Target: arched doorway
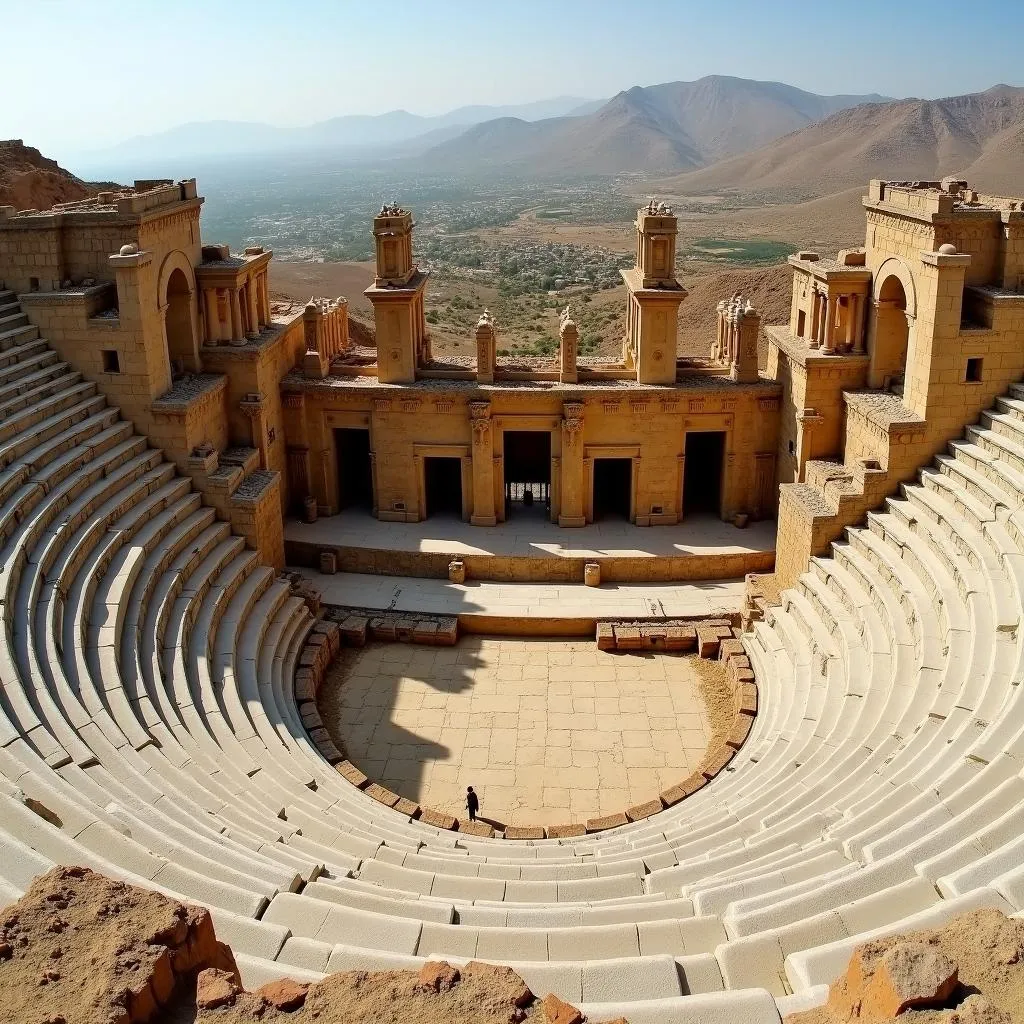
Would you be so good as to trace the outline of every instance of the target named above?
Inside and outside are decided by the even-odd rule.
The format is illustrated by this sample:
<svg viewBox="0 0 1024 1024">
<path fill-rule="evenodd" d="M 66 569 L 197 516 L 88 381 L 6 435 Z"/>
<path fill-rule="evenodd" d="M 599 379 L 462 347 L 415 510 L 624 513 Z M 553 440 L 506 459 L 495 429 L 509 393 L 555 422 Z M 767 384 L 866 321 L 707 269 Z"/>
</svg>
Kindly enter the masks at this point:
<svg viewBox="0 0 1024 1024">
<path fill-rule="evenodd" d="M 167 348 L 172 378 L 186 372 L 198 372 L 197 352 L 192 311 L 192 290 L 185 274 L 180 268 L 175 268 L 168 278 L 166 299 L 167 305 L 165 321 Z"/>
<path fill-rule="evenodd" d="M 891 390 L 898 394 L 902 394 L 907 361 L 909 337 L 909 323 L 907 315 L 907 297 L 903 284 L 898 276 L 892 274 L 883 281 L 875 305 L 875 320 L 871 351 L 869 386 Z"/>
</svg>

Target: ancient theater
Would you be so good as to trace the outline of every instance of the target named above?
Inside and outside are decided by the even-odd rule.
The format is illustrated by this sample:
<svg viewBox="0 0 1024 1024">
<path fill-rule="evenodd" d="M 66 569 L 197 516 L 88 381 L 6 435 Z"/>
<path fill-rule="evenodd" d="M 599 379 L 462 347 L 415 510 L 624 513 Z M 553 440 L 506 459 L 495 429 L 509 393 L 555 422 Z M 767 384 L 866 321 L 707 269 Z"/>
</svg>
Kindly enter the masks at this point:
<svg viewBox="0 0 1024 1024">
<path fill-rule="evenodd" d="M 372 341 L 350 334 L 347 297 L 315 297 L 296 307 L 272 299 L 272 252 L 203 240 L 197 181 L 148 180 L 42 211 L 0 210 L 0 906 L 12 902 L 53 865 L 77 865 L 208 908 L 248 988 L 286 974 L 307 982 L 340 970 L 424 969 L 429 960 L 512 965 L 532 989 L 575 1002 L 594 1020 L 767 1023 L 818 1003 L 863 940 L 940 926 L 964 912 L 1024 913 L 1023 692 L 1024 667 L 1024 200 L 977 193 L 965 180 L 868 182 L 863 198 L 865 244 L 830 255 L 793 253 L 790 321 L 768 325 L 744 295 L 722 295 L 703 356 L 677 354 L 678 313 L 688 294 L 676 264 L 678 218 L 655 198 L 636 210 L 634 267 L 623 271 L 626 326 L 616 358 L 583 356 L 571 303 L 562 312 L 554 357 L 500 356 L 502 323 L 482 307 L 464 357 L 435 355 L 425 314 L 429 274 L 417 266 L 414 213 L 390 202 L 365 227 L 376 243 Z"/>
</svg>

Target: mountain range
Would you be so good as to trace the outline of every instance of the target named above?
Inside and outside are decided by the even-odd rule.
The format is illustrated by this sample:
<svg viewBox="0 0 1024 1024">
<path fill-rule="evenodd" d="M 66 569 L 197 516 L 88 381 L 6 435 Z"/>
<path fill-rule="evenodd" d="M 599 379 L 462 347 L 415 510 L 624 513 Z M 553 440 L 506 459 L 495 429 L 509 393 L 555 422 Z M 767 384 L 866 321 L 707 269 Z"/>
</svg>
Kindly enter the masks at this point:
<svg viewBox="0 0 1024 1024">
<path fill-rule="evenodd" d="M 960 174 L 983 189 L 1019 194 L 1024 190 L 1024 89 L 999 84 L 983 92 L 932 100 L 912 99 L 855 106 L 779 138 L 762 147 L 700 169 L 668 178 L 656 185 L 663 191 L 686 194 L 731 188 L 797 190 L 806 197 L 824 195 L 865 185 L 870 178 L 909 179 L 937 179 L 948 174 Z"/>
<path fill-rule="evenodd" d="M 507 117 L 479 123 L 453 138 L 434 145 L 419 157 L 418 165 L 424 169 L 466 173 L 500 168 L 546 176 L 640 172 L 647 173 L 697 168 L 758 147 L 844 109 L 866 103 L 885 102 L 879 94 L 822 96 L 776 82 L 763 82 L 723 76 L 709 76 L 693 82 L 677 82 L 622 91 L 592 113 L 533 121 Z"/>
<path fill-rule="evenodd" d="M 348 162 L 387 161 L 393 170 L 472 176 L 499 173 L 557 179 L 601 175 L 635 174 L 662 179 L 653 186 L 665 193 L 692 194 L 725 189 L 791 191 L 790 199 L 804 201 L 862 187 L 870 177 L 937 178 L 949 173 L 963 174 L 987 190 L 1024 192 L 1024 89 L 1002 85 L 977 93 L 938 99 L 890 99 L 876 94 L 822 96 L 780 83 L 711 75 L 700 80 L 630 88 L 605 101 L 565 96 L 514 107 L 465 106 L 433 118 L 400 110 L 377 116 L 347 115 L 297 129 L 234 121 L 198 122 L 132 140 L 75 162 L 80 173 L 189 165 L 193 160 L 272 155 Z"/>
<path fill-rule="evenodd" d="M 221 120 L 186 123 L 155 134 L 134 137 L 108 147 L 79 154 L 79 162 L 87 166 L 131 160 L 149 163 L 166 157 L 215 159 L 225 157 L 303 152 L 370 149 L 376 151 L 420 137 L 425 147 L 459 134 L 469 126 L 492 119 L 508 117 L 528 121 L 571 115 L 585 115 L 602 106 L 604 100 L 589 100 L 572 96 L 562 96 L 525 104 L 506 106 L 464 106 L 437 116 L 422 116 L 398 109 L 381 115 L 345 115 L 299 127 L 280 127 L 268 123 Z"/>
</svg>

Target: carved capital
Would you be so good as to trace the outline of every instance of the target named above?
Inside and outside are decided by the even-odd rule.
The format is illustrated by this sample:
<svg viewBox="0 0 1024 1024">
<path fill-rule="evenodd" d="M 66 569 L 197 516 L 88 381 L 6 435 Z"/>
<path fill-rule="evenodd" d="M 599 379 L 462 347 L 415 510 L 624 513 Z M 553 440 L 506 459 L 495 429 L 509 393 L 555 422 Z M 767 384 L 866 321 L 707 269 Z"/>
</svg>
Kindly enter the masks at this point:
<svg viewBox="0 0 1024 1024">
<path fill-rule="evenodd" d="M 584 406 L 583 402 L 564 402 L 563 407 L 563 416 L 562 427 L 566 442 L 571 447 L 575 446 L 579 435 L 583 427 L 583 420 Z"/>
<path fill-rule="evenodd" d="M 470 422 L 474 437 L 474 444 L 484 444 L 489 435 L 491 427 L 491 403 L 486 401 L 470 401 L 469 404 Z"/>
<path fill-rule="evenodd" d="M 239 403 L 239 408 L 249 419 L 254 419 L 262 415 L 263 409 L 263 400 L 262 395 L 255 393 L 248 393 Z"/>
</svg>

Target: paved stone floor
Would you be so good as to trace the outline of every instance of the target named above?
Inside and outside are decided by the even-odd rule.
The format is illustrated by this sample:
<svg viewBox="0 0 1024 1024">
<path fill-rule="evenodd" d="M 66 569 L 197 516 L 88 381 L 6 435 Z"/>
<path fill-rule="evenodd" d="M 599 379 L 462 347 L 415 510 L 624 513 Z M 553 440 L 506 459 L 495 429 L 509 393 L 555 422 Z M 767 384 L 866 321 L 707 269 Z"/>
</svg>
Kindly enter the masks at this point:
<svg viewBox="0 0 1024 1024">
<path fill-rule="evenodd" d="M 711 729 L 699 688 L 701 673 L 714 672 L 716 667 L 693 656 L 599 652 L 593 641 L 469 637 L 450 648 L 380 643 L 343 654 L 321 695 L 321 714 L 352 760 L 372 779 L 413 800 L 457 814 L 462 812 L 466 785 L 473 785 L 481 797 L 481 814 L 512 824 L 554 824 L 618 811 L 651 798 L 693 771 L 705 752 Z"/>
<path fill-rule="evenodd" d="M 441 552 L 466 555 L 509 555 L 527 557 L 647 557 L 718 554 L 738 554 L 775 549 L 776 523 L 772 520 L 758 521 L 741 530 L 713 516 L 695 516 L 678 525 L 640 528 L 623 521 L 602 522 L 579 529 L 563 529 L 536 514 L 521 515 L 495 527 L 481 528 L 442 515 L 419 523 L 382 522 L 364 512 L 347 511 L 335 516 L 322 518 L 311 524 L 290 520 L 285 523 L 286 540 L 329 546 L 371 547 L 395 551 Z"/>
<path fill-rule="evenodd" d="M 288 567 L 313 582 L 327 604 L 362 608 L 505 619 L 556 619 L 706 617 L 735 612 L 743 605 L 744 579 L 670 583 L 603 584 L 598 589 L 570 583 L 507 583 L 475 581 L 455 585 L 446 580 L 348 573 L 325 575 L 310 569 Z"/>
</svg>

